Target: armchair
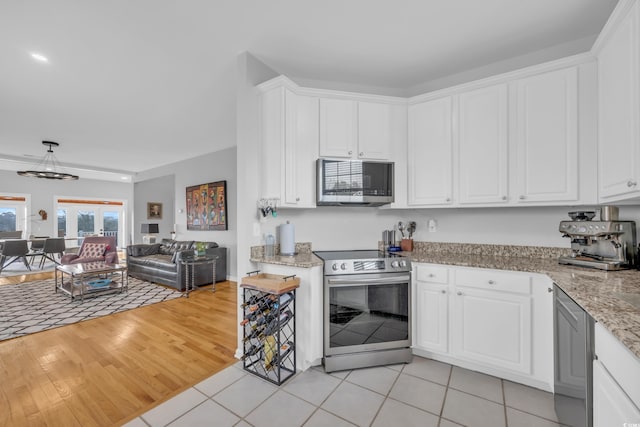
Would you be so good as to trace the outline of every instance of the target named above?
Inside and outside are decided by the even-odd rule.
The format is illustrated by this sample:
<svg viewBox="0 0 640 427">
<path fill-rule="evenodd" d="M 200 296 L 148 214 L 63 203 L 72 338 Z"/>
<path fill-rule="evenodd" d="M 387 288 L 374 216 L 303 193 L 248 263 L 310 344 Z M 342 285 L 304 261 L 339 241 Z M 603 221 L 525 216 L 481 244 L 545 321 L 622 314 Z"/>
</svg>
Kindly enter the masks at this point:
<svg viewBox="0 0 640 427">
<path fill-rule="evenodd" d="M 118 259 L 116 243 L 116 238 L 112 236 L 108 237 L 104 236 L 96 236 L 94 237 L 86 237 L 83 242 L 77 254 L 66 254 L 62 256 L 60 263 L 63 264 L 72 264 L 79 263 L 103 261 L 110 264 L 118 263 Z M 95 253 L 96 244 L 101 244 L 105 245 L 105 249 L 104 253 L 100 254 Z"/>
</svg>

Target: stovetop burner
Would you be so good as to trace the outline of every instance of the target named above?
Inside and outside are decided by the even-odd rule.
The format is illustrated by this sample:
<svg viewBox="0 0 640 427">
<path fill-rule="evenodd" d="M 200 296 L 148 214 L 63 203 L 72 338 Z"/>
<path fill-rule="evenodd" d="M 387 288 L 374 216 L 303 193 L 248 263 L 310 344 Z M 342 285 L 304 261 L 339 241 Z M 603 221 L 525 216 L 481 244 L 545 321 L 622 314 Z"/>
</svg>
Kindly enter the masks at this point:
<svg viewBox="0 0 640 427">
<path fill-rule="evenodd" d="M 340 250 L 336 251 L 313 251 L 320 258 L 326 261 L 337 260 L 363 260 L 393 258 L 400 257 L 400 255 L 376 250 Z"/>
</svg>

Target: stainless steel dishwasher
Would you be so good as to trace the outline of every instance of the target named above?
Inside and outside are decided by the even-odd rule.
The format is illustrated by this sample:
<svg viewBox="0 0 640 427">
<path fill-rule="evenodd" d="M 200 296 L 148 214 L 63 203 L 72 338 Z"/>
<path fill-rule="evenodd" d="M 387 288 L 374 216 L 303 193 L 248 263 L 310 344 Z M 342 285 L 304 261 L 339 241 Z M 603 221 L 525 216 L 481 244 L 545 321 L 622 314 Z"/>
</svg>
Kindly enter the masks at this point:
<svg viewBox="0 0 640 427">
<path fill-rule="evenodd" d="M 592 369 L 593 363 L 593 341 L 594 321 L 581 307 L 556 285 L 554 286 L 554 399 L 556 414 L 560 423 L 574 427 L 592 427 L 593 423 L 592 401 L 593 391 Z"/>
</svg>

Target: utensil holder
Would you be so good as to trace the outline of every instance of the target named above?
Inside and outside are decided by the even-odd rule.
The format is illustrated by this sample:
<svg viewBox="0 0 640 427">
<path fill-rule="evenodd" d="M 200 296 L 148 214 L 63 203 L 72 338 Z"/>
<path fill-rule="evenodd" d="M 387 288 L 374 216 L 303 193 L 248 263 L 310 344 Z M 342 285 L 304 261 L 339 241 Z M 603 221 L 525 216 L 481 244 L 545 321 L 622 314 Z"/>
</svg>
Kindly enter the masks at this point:
<svg viewBox="0 0 640 427">
<path fill-rule="evenodd" d="M 400 243 L 401 250 L 404 251 L 409 252 L 413 251 L 413 239 L 402 239 Z"/>
</svg>

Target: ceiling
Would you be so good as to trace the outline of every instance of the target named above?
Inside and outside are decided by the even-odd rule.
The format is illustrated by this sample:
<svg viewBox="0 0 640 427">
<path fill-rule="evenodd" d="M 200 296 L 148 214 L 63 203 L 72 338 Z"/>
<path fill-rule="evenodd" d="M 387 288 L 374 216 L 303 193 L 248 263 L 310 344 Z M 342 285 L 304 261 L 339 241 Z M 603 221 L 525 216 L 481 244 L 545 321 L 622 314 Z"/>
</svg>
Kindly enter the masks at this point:
<svg viewBox="0 0 640 427">
<path fill-rule="evenodd" d="M 385 93 L 410 94 L 426 82 L 569 42 L 572 49 L 586 52 L 618 0 L 324 0 L 183 0 L 3 0 L 0 4 L 0 168 L 10 169 L 18 161 L 34 162 L 45 154 L 44 139 L 61 143 L 55 154 L 63 164 L 91 169 L 134 173 L 235 145 L 235 76 L 237 55 L 246 50 L 278 72 L 296 80 L 336 82 L 336 87 L 374 87 Z M 47 56 L 49 63 L 39 62 L 30 57 L 33 52 Z"/>
</svg>

